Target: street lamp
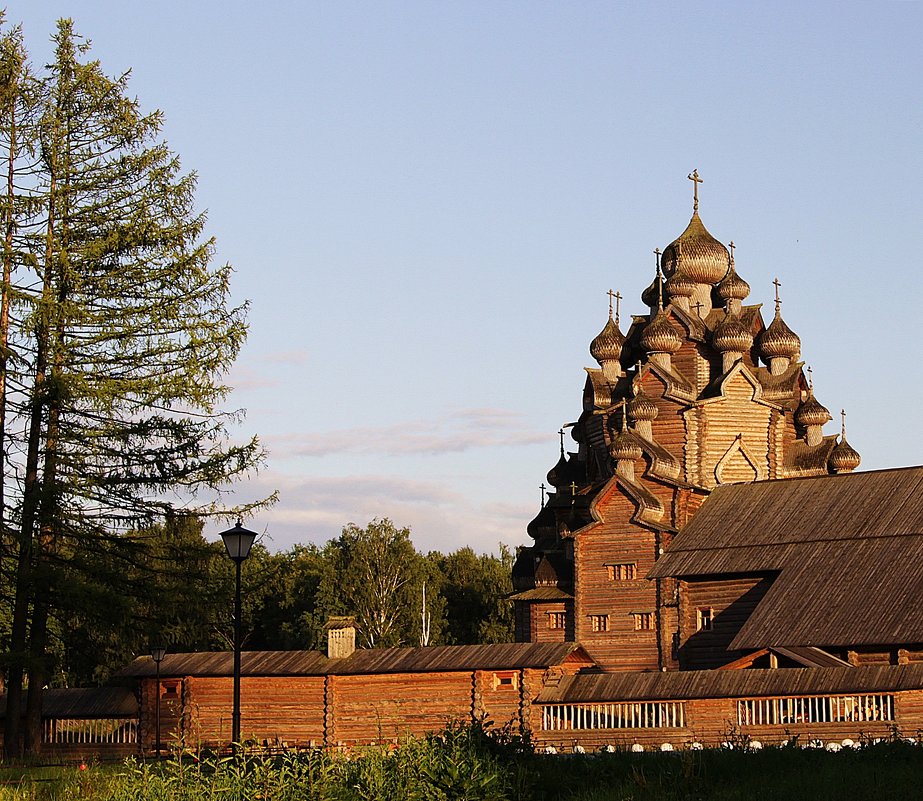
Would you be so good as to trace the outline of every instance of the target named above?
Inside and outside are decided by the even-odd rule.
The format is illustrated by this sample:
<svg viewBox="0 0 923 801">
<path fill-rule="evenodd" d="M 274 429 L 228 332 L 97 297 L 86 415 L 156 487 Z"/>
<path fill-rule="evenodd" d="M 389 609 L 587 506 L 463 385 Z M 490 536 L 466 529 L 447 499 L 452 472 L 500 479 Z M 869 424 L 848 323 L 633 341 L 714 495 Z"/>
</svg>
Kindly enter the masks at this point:
<svg viewBox="0 0 923 801">
<path fill-rule="evenodd" d="M 158 646 L 151 649 L 151 657 L 156 666 L 156 688 L 155 695 L 156 699 L 155 706 L 156 710 L 155 719 L 155 750 L 158 760 L 161 753 L 161 698 L 160 669 L 161 663 L 166 654 L 166 648 Z"/>
<path fill-rule="evenodd" d="M 240 742 L 240 725 L 241 721 L 240 702 L 242 628 L 241 577 L 241 564 L 248 557 L 257 534 L 242 527 L 239 519 L 235 527 L 221 533 L 229 558 L 235 562 L 236 571 L 235 590 L 234 635 L 233 715 L 232 722 L 232 745 L 237 746 Z"/>
</svg>

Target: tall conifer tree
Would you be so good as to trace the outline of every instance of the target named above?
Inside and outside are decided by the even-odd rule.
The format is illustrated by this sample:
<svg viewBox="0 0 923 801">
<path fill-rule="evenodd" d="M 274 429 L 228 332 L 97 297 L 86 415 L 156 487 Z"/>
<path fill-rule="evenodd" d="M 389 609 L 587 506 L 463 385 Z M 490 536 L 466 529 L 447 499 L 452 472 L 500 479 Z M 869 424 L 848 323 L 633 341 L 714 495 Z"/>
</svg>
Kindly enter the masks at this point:
<svg viewBox="0 0 923 801">
<path fill-rule="evenodd" d="M 215 493 L 259 463 L 261 451 L 256 440 L 230 447 L 225 427 L 234 416 L 219 409 L 228 391 L 220 379 L 235 358 L 246 334 L 245 307 L 229 304 L 230 266 L 212 267 L 213 241 L 204 238 L 204 216 L 194 211 L 195 176 L 182 173 L 177 158 L 160 139 L 161 113 L 145 114 L 127 94 L 127 75 L 112 79 L 88 56 L 89 44 L 75 34 L 70 20 L 61 20 L 56 33 L 54 59 L 42 77 L 40 120 L 36 129 L 40 168 L 29 188 L 31 202 L 15 225 L 28 234 L 14 255 L 21 269 L 33 271 L 34 286 L 20 296 L 19 358 L 31 377 L 18 406 L 24 451 L 7 486 L 18 492 L 20 563 L 26 579 L 15 600 L 14 617 L 31 609 L 27 642 L 14 630 L 10 650 L 28 649 L 29 692 L 25 736 L 26 749 L 34 754 L 40 747 L 41 689 L 49 675 L 46 635 L 49 614 L 54 614 L 58 583 L 76 563 L 75 555 L 116 543 L 121 533 L 152 524 L 175 505 L 216 510 Z M 17 743 L 15 724 L 7 714 L 6 743 Z"/>
</svg>

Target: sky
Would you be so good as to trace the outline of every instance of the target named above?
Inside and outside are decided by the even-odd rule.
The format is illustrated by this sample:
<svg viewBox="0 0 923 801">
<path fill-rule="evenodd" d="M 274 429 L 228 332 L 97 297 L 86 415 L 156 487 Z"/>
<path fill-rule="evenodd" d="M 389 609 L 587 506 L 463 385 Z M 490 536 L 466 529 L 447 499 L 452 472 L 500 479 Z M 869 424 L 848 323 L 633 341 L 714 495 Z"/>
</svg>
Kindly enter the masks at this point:
<svg viewBox="0 0 923 801">
<path fill-rule="evenodd" d="M 70 16 L 110 76 L 132 69 L 129 92 L 165 115 L 164 136 L 185 167 L 198 173 L 198 207 L 207 210 L 218 262 L 234 264 L 233 298 L 250 301 L 249 339 L 231 373 L 229 407 L 248 410 L 236 437 L 258 434 L 269 453 L 262 471 L 230 489 L 229 503 L 248 501 L 278 490 L 279 502 L 246 521 L 273 551 L 336 537 L 344 525 L 385 517 L 410 528 L 417 549 L 449 551 L 468 545 L 481 553 L 528 542 L 525 527 L 541 506 L 540 485 L 558 457 L 558 427 L 579 417 L 589 343 L 607 321 L 609 288 L 623 294 L 622 316 L 644 312 L 639 293 L 653 280 L 655 247 L 663 248 L 685 228 L 693 208 L 689 171 L 699 169 L 701 218 L 715 238 L 736 243 L 736 270 L 752 286 L 749 300 L 772 315 L 773 277 L 780 279 L 783 317 L 801 339 L 819 400 L 835 414 L 824 433 L 835 433 L 845 407 L 849 440 L 869 470 L 923 463 L 923 427 L 920 422 L 923 186 L 922 3 L 809 3 L 435 2 L 287 2 L 84 0 L 14 0 L 6 5 L 9 23 L 22 23 L 34 64 L 47 62 L 56 18 Z"/>
</svg>

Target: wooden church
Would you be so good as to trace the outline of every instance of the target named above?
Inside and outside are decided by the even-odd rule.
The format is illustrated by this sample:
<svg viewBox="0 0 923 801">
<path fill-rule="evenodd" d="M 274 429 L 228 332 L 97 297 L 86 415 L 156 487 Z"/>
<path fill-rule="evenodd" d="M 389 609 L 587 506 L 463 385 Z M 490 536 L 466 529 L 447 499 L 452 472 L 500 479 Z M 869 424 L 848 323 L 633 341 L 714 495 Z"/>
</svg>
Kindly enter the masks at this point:
<svg viewBox="0 0 923 801">
<path fill-rule="evenodd" d="M 920 555 L 923 547 L 923 468 L 853 474 L 861 459 L 845 438 L 845 417 L 839 436 L 822 433 L 831 415 L 815 396 L 809 369 L 801 359 L 801 340 L 783 319 L 777 279 L 773 316 L 765 320 L 760 305 L 747 303 L 751 288 L 736 270 L 733 243 L 726 247 L 709 233 L 698 214 L 699 175 L 693 171 L 693 215 L 686 229 L 656 257 L 656 276 L 640 297 L 648 309 L 621 329 L 619 294 L 610 294 L 610 316 L 589 349 L 599 367 L 588 368 L 581 413 L 571 432 L 578 449 L 565 454 L 563 428 L 560 459 L 547 475 L 553 491 L 527 530 L 535 544 L 520 549 L 514 571 L 517 640 L 538 642 L 575 641 L 606 671 L 682 670 L 736 666 L 897 664 L 917 659 L 923 648 L 923 617 L 913 608 L 923 584 Z"/>
</svg>

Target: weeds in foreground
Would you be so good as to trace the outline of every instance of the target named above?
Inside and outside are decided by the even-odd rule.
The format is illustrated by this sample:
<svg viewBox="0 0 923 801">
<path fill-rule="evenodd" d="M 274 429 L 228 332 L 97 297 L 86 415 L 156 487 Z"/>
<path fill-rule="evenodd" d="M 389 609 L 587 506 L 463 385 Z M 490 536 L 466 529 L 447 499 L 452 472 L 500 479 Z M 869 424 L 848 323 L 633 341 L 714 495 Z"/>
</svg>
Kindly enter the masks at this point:
<svg viewBox="0 0 923 801">
<path fill-rule="evenodd" d="M 768 747 L 756 752 L 736 748 L 695 751 L 551 755 L 533 752 L 528 742 L 506 735 L 491 734 L 480 724 L 450 727 L 440 734 L 396 744 L 358 748 L 348 752 L 309 751 L 276 755 L 233 755 L 181 753 L 164 762 L 130 760 L 119 766 L 66 767 L 50 774 L 44 769 L 0 772 L 0 801 L 313 801 L 681 801 L 763 801 L 809 799 L 820 801 L 848 798 L 852 801 L 918 796 L 917 789 L 923 765 L 923 748 L 899 739 L 831 753 L 818 749 Z"/>
</svg>

